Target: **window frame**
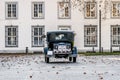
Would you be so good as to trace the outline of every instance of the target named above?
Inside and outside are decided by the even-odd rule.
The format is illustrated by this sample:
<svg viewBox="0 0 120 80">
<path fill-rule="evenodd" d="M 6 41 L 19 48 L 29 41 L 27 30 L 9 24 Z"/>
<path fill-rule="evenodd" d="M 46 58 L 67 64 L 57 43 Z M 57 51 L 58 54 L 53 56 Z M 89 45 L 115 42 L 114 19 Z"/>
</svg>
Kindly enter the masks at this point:
<svg viewBox="0 0 120 80">
<path fill-rule="evenodd" d="M 37 28 L 39 30 L 39 28 L 42 28 L 43 32 L 42 30 L 43 34 L 42 32 L 43 36 L 45 33 L 45 26 L 43 25 L 32 25 L 32 27 L 31 32 L 32 30 L 31 36 L 32 34 L 31 40 L 32 44 L 31 42 L 32 47 L 44 47 L 44 41 L 45 41 L 43 37 L 42 40 L 43 38 L 42 43 L 43 44 L 39 44 L 39 38 L 38 40 L 38 44 L 36 46 L 34 43 L 34 37 L 40 38 L 39 31 L 38 34 L 36 37 L 34 34 L 34 28 Z"/>
<path fill-rule="evenodd" d="M 98 35 L 98 30 L 97 25 L 84 25 L 84 46 L 87 47 L 97 47 L 98 43 L 98 36 L 97 33 Z M 96 35 L 95 33 L 96 40 L 94 41 L 97 43 L 93 44 L 87 44 L 87 39 L 86 41 L 87 36 L 88 36 L 90 35 L 86 35 L 87 30 L 86 32 L 87 27 L 88 28 L 95 28 L 96 32 L 95 30 Z M 91 30 L 90 31 L 91 33 Z"/>
<path fill-rule="evenodd" d="M 66 2 L 62 1 L 64 2 L 60 1 L 58 2 L 57 3 L 58 11 L 57 9 L 58 15 L 57 13 L 58 19 L 71 19 L 71 5 L 70 1 L 64 1 Z M 68 15 L 70 16 L 66 17 L 60 17 L 60 14 L 59 3 L 63 3 L 63 5 L 67 3 L 68 5 Z M 65 13 L 64 14 L 65 16 Z"/>
<path fill-rule="evenodd" d="M 117 16 L 115 17 L 115 16 L 113 16 L 113 4 L 117 4 L 117 10 L 118 10 L 118 3 L 120 5 L 120 1 L 112 1 L 112 4 L 111 4 L 111 17 L 112 19 L 119 19 L 120 18 L 120 16 Z M 118 13 L 116 13 L 120 15 L 120 12 Z M 119 10 L 120 11 L 120 10 Z"/>
<path fill-rule="evenodd" d="M 19 41 L 18 36 L 18 26 L 16 25 L 6 25 L 5 28 L 5 47 L 18 47 L 18 39 Z M 15 40 L 16 44 L 17 45 L 9 45 L 8 42 L 8 37 L 16 37 L 16 42 Z M 10 36 L 8 34 L 8 28 L 12 29 L 13 31 L 13 28 L 16 28 L 16 33 L 15 34 L 17 35 L 13 36 L 14 35 Z"/>
<path fill-rule="evenodd" d="M 120 25 L 111 25 L 111 45 L 112 47 L 119 47 L 120 46 L 120 43 L 118 44 L 118 41 L 120 41 L 119 37 L 120 38 L 120 34 L 118 35 L 118 32 L 116 32 L 117 35 L 113 35 L 114 32 L 113 32 L 113 28 L 117 28 L 116 30 L 118 31 L 118 27 L 120 29 Z M 114 39 L 113 38 L 115 38 L 118 39 L 117 44 L 113 44 L 113 41 Z M 120 30 L 119 30 L 120 31 Z M 114 37 L 115 36 L 115 37 Z M 116 37 L 117 37 L 117 38 Z M 115 40 L 116 41 L 116 40 Z"/>
<path fill-rule="evenodd" d="M 8 19 L 18 19 L 18 2 L 5 2 L 5 18 Z M 12 7 L 11 9 L 11 13 L 12 17 L 9 17 L 8 16 L 8 7 L 9 3 L 11 5 L 15 4 L 16 6 L 16 18 L 15 16 L 14 18 L 12 14 L 14 13 L 12 13 L 13 9 Z"/>
<path fill-rule="evenodd" d="M 41 1 L 40 2 L 32 2 L 31 11 L 32 11 L 31 13 L 32 13 L 32 19 L 44 19 L 45 18 L 45 2 Z M 34 16 L 34 4 L 40 5 L 39 4 L 42 4 L 42 14 L 44 14 L 40 17 L 38 16 L 36 17 Z M 37 11 L 38 12 L 38 11 Z M 38 14 L 38 13 L 37 13 Z"/>
<path fill-rule="evenodd" d="M 70 25 L 60 25 L 58 26 L 58 30 L 71 30 L 71 26 Z M 62 29 L 64 27 L 64 29 Z M 61 28 L 61 29 L 60 29 Z"/>
<path fill-rule="evenodd" d="M 87 19 L 97 19 L 97 2 L 89 2 L 85 2 L 84 7 L 85 5 L 84 14 L 84 18 Z M 86 7 L 87 3 L 91 4 L 90 5 L 92 4 L 90 3 L 95 4 L 95 16 L 93 17 L 92 18 L 90 14 L 90 17 L 87 17 L 86 14 L 87 14 Z M 90 6 L 90 8 L 91 8 L 91 7 Z M 91 11 L 90 10 L 90 12 L 91 12 Z"/>
</svg>

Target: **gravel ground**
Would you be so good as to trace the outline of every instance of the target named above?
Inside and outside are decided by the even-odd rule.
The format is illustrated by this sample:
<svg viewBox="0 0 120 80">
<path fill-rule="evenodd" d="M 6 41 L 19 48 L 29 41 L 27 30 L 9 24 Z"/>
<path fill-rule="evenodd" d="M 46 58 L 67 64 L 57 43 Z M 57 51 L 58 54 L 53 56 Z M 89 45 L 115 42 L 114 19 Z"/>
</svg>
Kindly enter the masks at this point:
<svg viewBox="0 0 120 80">
<path fill-rule="evenodd" d="M 50 59 L 51 63 L 45 63 L 44 61 L 44 57 L 45 56 L 36 54 L 34 55 L 0 55 L 0 80 L 120 80 L 120 55 L 112 56 L 78 56 L 77 61 L 76 63 L 69 62 L 68 59 Z"/>
</svg>

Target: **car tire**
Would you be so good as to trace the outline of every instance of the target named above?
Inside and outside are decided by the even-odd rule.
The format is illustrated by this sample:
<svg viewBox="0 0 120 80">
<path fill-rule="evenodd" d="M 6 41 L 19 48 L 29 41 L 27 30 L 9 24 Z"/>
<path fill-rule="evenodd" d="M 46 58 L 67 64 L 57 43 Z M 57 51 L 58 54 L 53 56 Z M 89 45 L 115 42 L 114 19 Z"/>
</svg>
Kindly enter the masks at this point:
<svg viewBox="0 0 120 80">
<path fill-rule="evenodd" d="M 46 63 L 49 63 L 49 57 L 46 57 Z"/>
<path fill-rule="evenodd" d="M 73 57 L 73 61 L 75 64 L 76 60 L 76 57 Z"/>
<path fill-rule="evenodd" d="M 69 61 L 71 62 L 72 61 L 72 57 L 69 57 Z"/>
<path fill-rule="evenodd" d="M 46 61 L 46 54 L 45 56 L 45 63 Z"/>
<path fill-rule="evenodd" d="M 45 54 L 45 62 L 48 63 L 49 63 L 49 56 L 48 58 Z"/>
</svg>

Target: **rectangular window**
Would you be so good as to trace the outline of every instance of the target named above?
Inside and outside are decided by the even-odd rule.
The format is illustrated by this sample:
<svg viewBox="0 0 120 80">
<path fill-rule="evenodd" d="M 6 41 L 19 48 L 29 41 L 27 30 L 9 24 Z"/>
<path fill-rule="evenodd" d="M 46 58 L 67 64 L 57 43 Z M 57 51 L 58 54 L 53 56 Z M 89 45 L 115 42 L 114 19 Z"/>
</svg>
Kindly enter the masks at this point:
<svg viewBox="0 0 120 80">
<path fill-rule="evenodd" d="M 17 13 L 18 9 L 18 5 L 17 2 L 7 2 L 6 5 L 6 18 L 11 19 L 16 19 L 18 17 L 17 15 L 18 11 Z"/>
<path fill-rule="evenodd" d="M 71 30 L 71 28 L 72 27 L 68 26 L 62 25 L 64 26 L 60 26 L 59 25 L 58 30 Z"/>
<path fill-rule="evenodd" d="M 97 11 L 96 12 L 97 9 L 96 2 L 86 2 L 85 5 L 85 18 L 91 18 L 89 19 L 93 18 L 93 19 L 97 17 L 97 13 L 96 15 Z"/>
<path fill-rule="evenodd" d="M 112 30 L 111 28 L 112 32 L 111 30 L 112 33 L 111 34 L 112 46 L 120 46 L 120 25 L 113 25 L 111 26 Z"/>
<path fill-rule="evenodd" d="M 112 18 L 120 18 L 120 2 L 112 2 Z"/>
<path fill-rule="evenodd" d="M 84 45 L 88 47 L 92 47 L 97 46 L 97 26 L 93 25 L 85 25 L 84 30 Z"/>
<path fill-rule="evenodd" d="M 6 47 L 17 47 L 18 45 L 18 27 L 16 26 L 6 26 L 5 29 L 5 33 L 6 37 L 5 35 L 5 41 Z"/>
<path fill-rule="evenodd" d="M 32 18 L 44 18 L 44 2 L 33 2 L 32 5 Z"/>
<path fill-rule="evenodd" d="M 40 26 L 36 25 L 38 26 L 32 26 L 32 45 L 33 47 L 37 47 L 44 46 L 44 38 L 42 38 L 42 35 L 44 35 L 44 26 Z"/>
<path fill-rule="evenodd" d="M 58 18 L 63 19 L 69 19 L 71 16 L 71 11 L 70 2 L 68 1 L 66 2 L 58 2 Z"/>
</svg>

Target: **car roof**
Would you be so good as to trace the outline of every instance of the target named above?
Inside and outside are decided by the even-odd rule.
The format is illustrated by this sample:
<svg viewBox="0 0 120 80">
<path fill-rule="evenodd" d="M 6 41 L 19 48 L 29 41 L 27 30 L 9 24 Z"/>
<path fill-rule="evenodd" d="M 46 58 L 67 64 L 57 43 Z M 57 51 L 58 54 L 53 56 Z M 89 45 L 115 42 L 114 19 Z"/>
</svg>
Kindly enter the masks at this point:
<svg viewBox="0 0 120 80">
<path fill-rule="evenodd" d="M 52 33 L 57 32 L 69 32 L 74 33 L 74 31 L 62 30 L 58 30 L 56 31 L 49 31 L 46 33 L 51 33 L 54 32 Z"/>
</svg>

